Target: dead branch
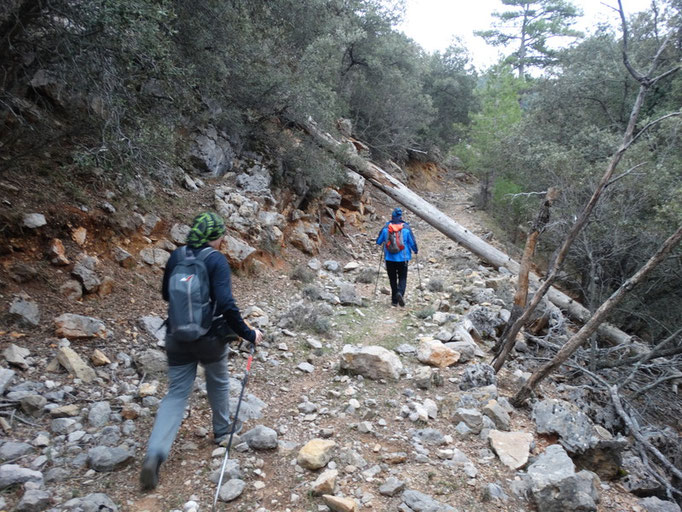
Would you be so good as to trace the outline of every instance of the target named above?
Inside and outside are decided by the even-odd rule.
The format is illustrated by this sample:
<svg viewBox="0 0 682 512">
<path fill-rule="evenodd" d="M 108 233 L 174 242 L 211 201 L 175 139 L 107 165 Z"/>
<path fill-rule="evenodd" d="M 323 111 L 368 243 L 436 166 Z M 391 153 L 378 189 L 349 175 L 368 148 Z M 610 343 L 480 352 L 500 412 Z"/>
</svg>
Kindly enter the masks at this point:
<svg viewBox="0 0 682 512">
<path fill-rule="evenodd" d="M 675 339 L 682 332 L 682 328 L 681 328 L 670 336 L 659 343 L 649 352 L 639 357 L 639 359 L 636 363 L 635 366 L 629 376 L 623 381 L 619 387 L 623 389 L 628 382 L 632 379 L 641 366 L 643 364 L 652 359 L 656 357 L 656 353 L 661 350 L 664 346 Z M 680 347 L 680 352 L 682 352 L 682 347 Z"/>
<path fill-rule="evenodd" d="M 664 346 L 673 341 L 682 333 L 682 327 L 680 329 L 659 343 L 649 352 L 629 358 L 616 360 L 611 360 L 608 357 L 599 361 L 598 367 L 601 369 L 606 368 L 612 368 L 634 364 L 638 363 L 640 361 L 644 362 L 658 357 L 664 357 L 673 356 L 682 353 L 682 345 L 665 350 L 662 350 Z M 627 349 L 627 346 L 619 346 L 613 348 L 612 351 L 619 349 Z"/>
<path fill-rule="evenodd" d="M 632 398 L 633 400 L 638 398 L 647 392 L 661 384 L 671 380 L 682 379 L 682 373 L 674 373 L 676 374 L 671 374 L 661 377 L 652 383 L 642 388 L 635 393 Z"/>
<path fill-rule="evenodd" d="M 632 419 L 624 410 L 618 393 L 618 389 L 615 385 L 609 387 L 609 392 L 616 411 L 637 441 L 639 442 L 660 461 L 662 465 L 679 479 L 682 480 L 682 472 L 671 463 L 668 460 L 661 452 L 642 436 L 642 435 Z"/>
<path fill-rule="evenodd" d="M 512 404 L 518 407 L 529 397 L 532 390 L 536 385 L 565 361 L 595 332 L 597 327 L 637 284 L 641 282 L 672 250 L 682 239 L 682 226 L 679 226 L 675 232 L 669 237 L 652 257 L 632 276 L 628 279 L 598 308 L 590 319 L 577 333 L 573 335 L 550 362 L 537 369 L 512 399 Z"/>
</svg>

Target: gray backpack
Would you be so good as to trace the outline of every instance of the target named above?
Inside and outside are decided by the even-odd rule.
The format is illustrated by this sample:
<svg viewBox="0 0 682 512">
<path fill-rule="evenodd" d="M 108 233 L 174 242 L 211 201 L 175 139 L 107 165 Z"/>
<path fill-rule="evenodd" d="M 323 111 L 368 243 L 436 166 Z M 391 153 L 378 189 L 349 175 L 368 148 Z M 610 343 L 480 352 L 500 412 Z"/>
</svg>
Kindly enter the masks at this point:
<svg viewBox="0 0 682 512">
<path fill-rule="evenodd" d="M 168 288 L 169 298 L 168 312 L 169 334 L 175 340 L 182 342 L 189 342 L 194 341 L 205 335 L 211 327 L 215 308 L 210 299 L 210 284 L 207 270 L 204 260 L 215 250 L 209 247 L 205 248 L 196 257 L 191 251 L 187 246 L 179 252 L 181 259 L 174 267 L 169 278 Z"/>
</svg>

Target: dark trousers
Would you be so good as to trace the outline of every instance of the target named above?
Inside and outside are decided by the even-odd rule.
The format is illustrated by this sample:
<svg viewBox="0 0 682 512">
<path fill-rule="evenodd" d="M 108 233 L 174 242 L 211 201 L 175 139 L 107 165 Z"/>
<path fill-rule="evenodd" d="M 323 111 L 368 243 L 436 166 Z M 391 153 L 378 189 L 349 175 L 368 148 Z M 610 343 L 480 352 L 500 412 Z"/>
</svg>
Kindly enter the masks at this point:
<svg viewBox="0 0 682 512">
<path fill-rule="evenodd" d="M 408 270 L 408 261 L 397 262 L 391 261 L 386 261 L 386 267 L 391 289 L 392 304 L 398 304 L 398 294 L 405 296 L 406 285 Z"/>
</svg>

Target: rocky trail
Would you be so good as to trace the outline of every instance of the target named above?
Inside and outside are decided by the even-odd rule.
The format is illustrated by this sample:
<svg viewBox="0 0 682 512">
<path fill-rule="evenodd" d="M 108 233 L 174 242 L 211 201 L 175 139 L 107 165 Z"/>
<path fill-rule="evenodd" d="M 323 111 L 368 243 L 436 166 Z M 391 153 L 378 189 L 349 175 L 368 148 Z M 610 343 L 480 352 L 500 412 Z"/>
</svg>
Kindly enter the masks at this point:
<svg viewBox="0 0 682 512">
<path fill-rule="evenodd" d="M 245 267 L 235 266 L 233 289 L 247 321 L 263 329 L 267 338 L 256 354 L 241 415 L 246 424 L 234 444 L 218 510 L 261 511 L 344 511 L 365 510 L 414 512 L 463 511 L 629 511 L 680 510 L 653 497 L 641 500 L 631 493 L 653 485 L 630 468 L 627 479 L 615 480 L 621 464 L 638 465 L 626 438 L 615 438 L 577 407 L 586 398 L 580 388 L 548 380 L 531 409 L 513 409 L 506 400 L 534 366 L 535 351 L 522 342 L 509 366 L 495 376 L 487 364 L 496 332 L 507 319 L 514 283 L 509 273 L 487 267 L 415 216 L 407 213 L 421 250 L 410 268 L 406 308 L 391 308 L 384 269 L 378 275 L 380 293 L 374 294 L 380 255 L 374 239 L 392 205 L 382 193 L 372 195 L 376 215 L 372 221 L 345 224 L 344 233 L 326 237 L 314 257 L 286 247 L 274 259 L 263 255 Z M 4 434 L 0 449 L 0 510 L 144 511 L 209 510 L 225 450 L 213 444 L 209 409 L 201 372 L 169 460 L 162 466 L 160 484 L 152 493 L 139 490 L 138 476 L 148 434 L 165 387 L 165 362 L 158 329 L 166 308 L 159 295 L 161 270 L 172 244 L 173 219 L 192 217 L 185 211 L 234 205 L 235 191 L 213 192 L 211 185 L 202 189 L 182 192 L 173 209 L 158 209 L 156 222 L 146 214 L 132 235 L 112 238 L 97 236 L 98 227 L 81 214 L 83 227 L 72 223 L 72 239 L 58 245 L 49 225 L 25 230 L 44 229 L 40 239 L 50 241 L 47 260 L 40 245 L 15 239 L 16 251 L 1 258 L 7 277 L 2 278 L 3 323 L 0 327 L 0 420 Z M 485 218 L 468 208 L 473 187 L 452 179 L 424 196 L 479 236 L 489 232 Z M 230 360 L 232 401 L 235 405 L 248 354 L 236 347 Z M 550 315 L 550 328 L 567 329 L 567 321 Z M 131 264 L 135 255 L 145 263 Z"/>
</svg>

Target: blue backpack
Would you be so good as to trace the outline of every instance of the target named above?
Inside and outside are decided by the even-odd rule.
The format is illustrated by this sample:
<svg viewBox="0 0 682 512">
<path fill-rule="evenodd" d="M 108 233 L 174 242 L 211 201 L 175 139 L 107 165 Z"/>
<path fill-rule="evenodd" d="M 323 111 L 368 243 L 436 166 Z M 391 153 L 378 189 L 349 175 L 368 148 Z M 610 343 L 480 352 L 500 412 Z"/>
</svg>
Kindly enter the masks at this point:
<svg viewBox="0 0 682 512">
<path fill-rule="evenodd" d="M 211 326 L 215 308 L 210 299 L 210 283 L 206 266 L 204 260 L 215 250 L 209 247 L 205 248 L 196 256 L 186 247 L 179 252 L 181 259 L 174 267 L 169 278 L 168 289 L 169 296 L 168 315 L 168 321 L 170 329 L 169 335 L 178 341 L 185 342 L 195 341 L 206 334 Z"/>
</svg>

